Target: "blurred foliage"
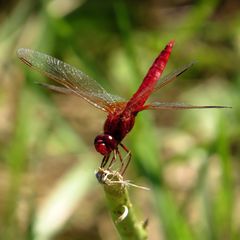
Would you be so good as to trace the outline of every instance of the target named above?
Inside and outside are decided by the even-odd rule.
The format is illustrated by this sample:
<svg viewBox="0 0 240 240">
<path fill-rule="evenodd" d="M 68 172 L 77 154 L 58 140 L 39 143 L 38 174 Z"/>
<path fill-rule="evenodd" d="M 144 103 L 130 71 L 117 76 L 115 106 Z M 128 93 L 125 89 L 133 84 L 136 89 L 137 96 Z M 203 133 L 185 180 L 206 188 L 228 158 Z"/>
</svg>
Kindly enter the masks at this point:
<svg viewBox="0 0 240 240">
<path fill-rule="evenodd" d="M 117 239 L 117 235 L 111 223 L 105 204 L 104 195 L 94 178 L 94 169 L 98 168 L 101 157 L 94 151 L 93 139 L 101 130 L 106 116 L 77 97 L 48 92 L 34 83 L 42 81 L 44 77 L 21 64 L 14 53 L 21 47 L 32 48 L 49 54 L 78 67 L 101 83 L 110 92 L 129 98 L 137 88 L 155 57 L 170 39 L 175 39 L 176 43 L 165 73 L 169 72 L 189 62 L 196 61 L 195 65 L 172 85 L 161 91 L 161 101 L 185 101 L 193 104 L 224 105 L 232 106 L 232 110 L 201 110 L 146 112 L 139 114 L 136 120 L 136 125 L 125 141 L 132 151 L 133 159 L 125 177 L 136 183 L 151 187 L 150 193 L 131 188 L 132 200 L 142 220 L 149 219 L 148 233 L 150 239 L 240 239 L 240 191 L 239 186 L 240 178 L 239 149 L 240 129 L 239 125 L 240 115 L 239 105 L 240 75 L 238 64 L 240 60 L 240 5 L 238 0 L 160 1 L 137 1 L 57 0 L 47 1 L 14 0 L 0 3 L 0 73 L 0 238 L 5 240 L 16 239 Z"/>
</svg>

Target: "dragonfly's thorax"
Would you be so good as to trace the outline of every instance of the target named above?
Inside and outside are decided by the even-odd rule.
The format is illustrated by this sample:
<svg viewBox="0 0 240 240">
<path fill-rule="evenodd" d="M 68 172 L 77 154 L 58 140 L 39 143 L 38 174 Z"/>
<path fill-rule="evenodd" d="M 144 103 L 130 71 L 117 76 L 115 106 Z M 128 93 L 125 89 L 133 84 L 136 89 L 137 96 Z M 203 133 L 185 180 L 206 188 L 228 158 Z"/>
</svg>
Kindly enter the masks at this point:
<svg viewBox="0 0 240 240">
<path fill-rule="evenodd" d="M 97 151 L 98 152 L 105 156 L 106 155 L 110 154 L 114 149 L 116 149 L 118 143 L 111 135 L 107 134 L 101 134 L 103 135 L 98 135 L 95 139 L 94 144 Z"/>
<path fill-rule="evenodd" d="M 126 135 L 132 128 L 134 126 L 135 118 L 136 115 L 129 111 L 124 111 L 120 113 L 110 114 L 109 113 L 107 120 L 105 121 L 104 128 L 104 134 L 108 134 L 112 136 L 119 144 Z"/>
</svg>

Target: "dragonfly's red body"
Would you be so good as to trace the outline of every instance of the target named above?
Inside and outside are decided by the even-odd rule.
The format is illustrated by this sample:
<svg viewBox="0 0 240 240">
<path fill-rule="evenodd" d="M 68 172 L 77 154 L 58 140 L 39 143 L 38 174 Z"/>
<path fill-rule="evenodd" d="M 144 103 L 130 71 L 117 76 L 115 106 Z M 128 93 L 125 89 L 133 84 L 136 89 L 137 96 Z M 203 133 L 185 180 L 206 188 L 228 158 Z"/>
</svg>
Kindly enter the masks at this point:
<svg viewBox="0 0 240 240">
<path fill-rule="evenodd" d="M 104 135 L 97 136 L 95 140 L 95 144 L 96 150 L 100 153 L 105 156 L 111 153 L 123 139 L 126 135 L 134 126 L 135 118 L 138 112 L 144 109 L 144 104 L 151 94 L 165 67 L 171 52 L 173 45 L 173 41 L 171 41 L 166 47 L 159 55 L 156 59 L 151 67 L 148 72 L 142 83 L 136 92 L 128 102 L 123 104 L 119 109 L 117 105 L 113 108 L 113 112 L 110 112 L 104 125 Z"/>
<path fill-rule="evenodd" d="M 166 65 L 172 50 L 175 41 L 170 41 L 156 59 L 150 68 L 138 90 L 134 94 L 128 101 L 107 92 L 94 80 L 82 72 L 72 66 L 52 57 L 42 53 L 28 49 L 19 49 L 17 53 L 19 57 L 23 62 L 41 72 L 65 87 L 63 87 L 46 84 L 42 84 L 43 86 L 56 91 L 64 93 L 73 93 L 81 97 L 96 107 L 108 113 L 104 126 L 103 134 L 96 136 L 94 143 L 96 150 L 104 156 L 100 167 L 105 167 L 109 160 L 112 153 L 113 153 L 110 163 L 108 165 L 109 169 L 118 156 L 120 160 L 122 173 L 126 170 L 130 160 L 131 154 L 127 147 L 122 144 L 122 141 L 126 135 L 130 132 L 134 125 L 136 115 L 142 110 L 151 109 L 182 109 L 205 108 L 224 108 L 221 106 L 195 106 L 179 103 L 170 103 L 154 102 L 150 104 L 145 104 L 151 94 L 176 79 L 181 74 L 189 68 L 192 64 L 187 65 L 164 78 L 157 86 L 157 84 Z M 128 154 L 128 160 L 124 165 L 122 156 L 119 150 L 120 145 Z"/>
</svg>

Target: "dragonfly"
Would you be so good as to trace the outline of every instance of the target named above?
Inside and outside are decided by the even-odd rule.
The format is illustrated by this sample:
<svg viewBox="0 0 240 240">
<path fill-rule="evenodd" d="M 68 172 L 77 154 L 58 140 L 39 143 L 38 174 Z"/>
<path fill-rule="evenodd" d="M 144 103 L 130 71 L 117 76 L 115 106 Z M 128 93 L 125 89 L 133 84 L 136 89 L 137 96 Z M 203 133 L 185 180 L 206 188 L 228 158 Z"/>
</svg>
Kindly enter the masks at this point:
<svg viewBox="0 0 240 240">
<path fill-rule="evenodd" d="M 172 39 L 160 53 L 152 64 L 138 89 L 128 101 L 123 98 L 108 92 L 96 81 L 83 72 L 72 66 L 44 53 L 24 48 L 17 49 L 17 55 L 25 64 L 41 73 L 56 82 L 57 85 L 42 83 L 44 87 L 61 93 L 74 94 L 82 98 L 95 107 L 107 113 L 107 117 L 105 121 L 102 134 L 96 136 L 94 142 L 95 150 L 103 156 L 100 167 L 110 169 L 115 161 L 119 158 L 120 164 L 119 172 L 123 175 L 129 165 L 132 155 L 130 151 L 122 142 L 126 135 L 130 132 L 134 125 L 137 114 L 144 110 L 162 110 L 171 109 L 175 110 L 190 109 L 223 108 L 229 108 L 224 106 L 196 106 L 184 103 L 166 102 L 156 102 L 146 103 L 152 93 L 156 92 L 175 80 L 193 65 L 192 63 L 186 65 L 171 73 L 159 81 L 163 71 L 166 66 L 175 43 Z M 121 152 L 125 152 L 126 156 L 124 158 Z"/>
</svg>

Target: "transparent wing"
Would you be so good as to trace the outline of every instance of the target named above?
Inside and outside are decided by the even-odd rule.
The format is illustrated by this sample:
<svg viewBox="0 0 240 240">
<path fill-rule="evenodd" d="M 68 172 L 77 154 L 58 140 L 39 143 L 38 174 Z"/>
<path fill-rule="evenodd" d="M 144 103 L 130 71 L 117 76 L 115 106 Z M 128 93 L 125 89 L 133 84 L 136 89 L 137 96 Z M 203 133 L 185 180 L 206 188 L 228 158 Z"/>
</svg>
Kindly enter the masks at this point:
<svg viewBox="0 0 240 240">
<path fill-rule="evenodd" d="M 94 106 L 102 110 L 107 112 L 111 112 L 113 104 L 120 102 L 124 102 L 124 100 L 120 97 L 109 94 L 101 85 L 84 73 L 72 66 L 46 54 L 35 51 L 34 50 L 21 48 L 17 52 L 18 57 L 26 64 L 31 67 L 42 73 L 53 80 L 67 88 L 87 101 Z M 60 92 L 64 89 L 56 86 L 51 88 L 56 91 L 59 90 Z"/>
<path fill-rule="evenodd" d="M 232 107 L 224 106 L 196 106 L 188 104 L 182 103 L 177 103 L 159 102 L 154 102 L 150 104 L 144 106 L 142 110 L 159 110 L 163 109 L 170 110 L 176 110 L 193 109 L 198 109 L 215 108 L 230 108 Z"/>
<path fill-rule="evenodd" d="M 168 84 L 176 80 L 178 76 L 179 76 L 190 68 L 194 63 L 194 62 L 187 64 L 183 66 L 171 73 L 162 78 L 159 79 L 159 84 L 157 84 L 153 91 L 154 94 L 156 92 Z M 136 103 L 138 103 L 138 100 L 144 96 L 146 91 L 147 93 L 149 90 L 148 86 L 137 96 L 129 107 L 132 108 L 137 109 L 135 102 Z M 142 106 L 138 106 L 140 107 L 141 110 L 142 108 Z M 143 107 L 144 109 L 144 106 Z"/>
<path fill-rule="evenodd" d="M 72 89 L 64 87 L 53 85 L 45 83 L 39 82 L 36 83 L 42 87 L 49 89 L 49 90 L 64 94 L 72 94 L 74 93 Z"/>
<path fill-rule="evenodd" d="M 171 73 L 167 75 L 161 79 L 160 78 L 160 83 L 154 88 L 154 92 L 158 91 L 160 89 L 166 85 L 176 80 L 178 76 L 179 76 L 189 69 L 189 68 L 193 66 L 194 62 L 192 62 L 190 63 L 185 65 Z"/>
<path fill-rule="evenodd" d="M 73 94 L 75 93 L 73 89 L 60 86 L 58 86 L 42 82 L 37 82 L 35 83 L 41 86 L 50 90 L 64 94 Z M 124 102 L 126 102 L 121 97 L 108 93 L 112 99 L 114 99 L 116 100 L 112 103 L 110 104 L 119 105 L 120 102 L 122 104 Z"/>
</svg>

